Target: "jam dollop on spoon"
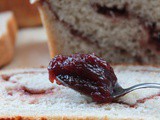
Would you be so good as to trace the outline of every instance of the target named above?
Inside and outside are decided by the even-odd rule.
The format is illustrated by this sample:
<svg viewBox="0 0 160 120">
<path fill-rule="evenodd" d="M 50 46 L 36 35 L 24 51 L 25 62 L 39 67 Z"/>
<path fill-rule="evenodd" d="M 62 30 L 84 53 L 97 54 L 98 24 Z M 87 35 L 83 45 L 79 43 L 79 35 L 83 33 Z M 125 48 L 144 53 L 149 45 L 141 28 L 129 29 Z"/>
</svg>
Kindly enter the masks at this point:
<svg viewBox="0 0 160 120">
<path fill-rule="evenodd" d="M 52 83 L 55 79 L 58 84 L 61 84 L 65 86 L 67 86 L 79 92 L 92 98 L 92 100 L 98 103 L 106 103 L 110 102 L 114 99 L 112 95 L 114 92 L 114 88 L 118 85 L 117 81 L 117 77 L 116 77 L 112 68 L 107 62 L 100 58 L 99 58 L 93 54 L 75 54 L 68 56 L 58 55 L 53 58 L 50 63 L 48 68 L 49 72 L 49 78 Z"/>
<path fill-rule="evenodd" d="M 124 89 L 118 84 L 116 75 L 115 75 L 113 70 L 111 66 L 104 60 L 100 58 L 93 54 L 75 54 L 68 56 L 58 55 L 52 59 L 48 66 L 49 74 L 49 78 L 51 82 L 54 82 L 56 79 L 56 83 L 62 85 L 69 87 L 87 96 L 91 97 L 94 102 L 101 103 L 109 103 L 113 101 L 119 97 L 128 93 L 134 90 L 144 88 L 160 88 L 160 84 L 158 83 L 146 83 L 140 84 Z"/>
</svg>

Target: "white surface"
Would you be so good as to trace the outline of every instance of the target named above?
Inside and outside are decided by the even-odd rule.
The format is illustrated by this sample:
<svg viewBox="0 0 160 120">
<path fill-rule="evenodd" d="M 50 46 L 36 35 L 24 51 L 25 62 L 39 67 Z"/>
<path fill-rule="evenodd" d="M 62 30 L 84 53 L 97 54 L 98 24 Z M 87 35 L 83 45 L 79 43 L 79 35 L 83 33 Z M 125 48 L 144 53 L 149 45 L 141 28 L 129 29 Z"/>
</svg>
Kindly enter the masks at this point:
<svg viewBox="0 0 160 120">
<path fill-rule="evenodd" d="M 44 66 L 47 66 L 50 60 L 48 47 L 47 44 L 47 38 L 44 30 L 42 30 L 44 29 L 40 27 L 38 28 L 33 28 L 23 29 L 19 31 L 18 36 L 16 43 L 15 50 L 15 55 L 13 61 L 7 66 L 3 69 L 21 68 L 36 67 Z"/>
</svg>

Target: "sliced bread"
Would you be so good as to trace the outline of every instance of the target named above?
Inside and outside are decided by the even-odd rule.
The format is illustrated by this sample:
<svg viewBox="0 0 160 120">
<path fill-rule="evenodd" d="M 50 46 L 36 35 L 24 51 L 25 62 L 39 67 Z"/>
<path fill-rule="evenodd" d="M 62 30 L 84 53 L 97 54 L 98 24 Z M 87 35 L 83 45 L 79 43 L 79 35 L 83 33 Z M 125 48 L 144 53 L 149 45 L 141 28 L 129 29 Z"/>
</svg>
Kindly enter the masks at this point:
<svg viewBox="0 0 160 120">
<path fill-rule="evenodd" d="M 159 13 L 160 0 L 117 0 L 102 0 L 98 1 L 96 0 L 58 0 L 31 0 L 32 3 L 38 3 L 43 23 L 46 29 L 48 35 L 50 51 L 52 58 L 56 53 L 67 54 L 80 52 L 85 53 L 91 53 L 95 52 L 99 56 L 111 61 L 114 63 L 121 63 L 125 62 L 128 63 L 151 64 L 160 64 L 160 11 Z"/>
<path fill-rule="evenodd" d="M 33 4 L 32 6 L 29 2 L 29 0 L 12 0 L 12 2 L 9 0 L 0 0 L 0 12 L 9 11 L 15 12 L 14 13 L 19 27 L 29 27 L 41 25 L 41 20 L 37 9 Z"/>
<path fill-rule="evenodd" d="M 159 120 L 160 116 L 160 89 L 145 89 L 137 90 L 126 95 L 122 97 L 117 101 L 113 103 L 107 104 L 97 104 L 93 102 L 88 98 L 71 89 L 55 83 L 53 84 L 49 82 L 47 69 L 40 69 L 22 69 L 20 70 L 16 69 L 9 71 L 0 71 L 0 119 L 13 119 L 28 120 L 39 119 L 44 120 L 48 119 L 69 120 Z M 160 77 L 160 67 L 142 66 L 115 66 L 114 68 L 120 85 L 121 85 L 125 88 L 135 85 L 135 84 L 151 82 L 155 83 L 159 83 Z"/>
<path fill-rule="evenodd" d="M 14 46 L 16 38 L 17 32 L 17 26 L 15 18 L 12 12 L 2 12 L 4 13 L 0 13 L 0 67 L 1 67 L 6 64 L 10 62 L 13 57 L 14 51 Z"/>
</svg>

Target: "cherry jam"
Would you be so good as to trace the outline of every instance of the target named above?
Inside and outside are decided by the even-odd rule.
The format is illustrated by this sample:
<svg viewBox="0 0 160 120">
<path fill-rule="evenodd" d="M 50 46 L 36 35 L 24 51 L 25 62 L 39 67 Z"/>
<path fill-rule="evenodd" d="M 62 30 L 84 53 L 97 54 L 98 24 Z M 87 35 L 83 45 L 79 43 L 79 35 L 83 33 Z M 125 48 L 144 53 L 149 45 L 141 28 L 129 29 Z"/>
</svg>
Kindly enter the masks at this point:
<svg viewBox="0 0 160 120">
<path fill-rule="evenodd" d="M 112 68 L 107 62 L 93 54 L 74 54 L 69 56 L 59 55 L 55 56 L 50 62 L 48 68 L 50 81 L 53 82 L 56 80 L 57 84 L 63 85 L 71 88 L 87 96 L 91 97 L 94 102 L 101 103 L 108 103 L 113 101 L 113 99 L 112 95 L 114 91 L 114 89 L 117 83 L 117 77 L 116 77 Z"/>
</svg>

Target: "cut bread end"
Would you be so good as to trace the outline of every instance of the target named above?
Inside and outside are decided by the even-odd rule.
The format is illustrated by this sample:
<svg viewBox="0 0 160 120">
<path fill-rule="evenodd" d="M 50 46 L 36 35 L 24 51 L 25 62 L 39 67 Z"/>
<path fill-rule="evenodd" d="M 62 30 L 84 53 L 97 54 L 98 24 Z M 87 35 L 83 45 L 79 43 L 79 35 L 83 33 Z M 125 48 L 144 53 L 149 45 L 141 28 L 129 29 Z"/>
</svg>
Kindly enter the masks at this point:
<svg viewBox="0 0 160 120">
<path fill-rule="evenodd" d="M 132 0 L 130 1 L 126 0 L 114 1 L 109 0 L 95 1 L 96 0 L 86 1 L 85 0 L 79 1 L 65 0 L 61 1 L 57 0 L 40 0 L 36 1 L 32 1 L 32 3 L 38 3 L 42 20 L 48 36 L 48 40 L 50 51 L 52 57 L 56 54 L 62 53 L 60 54 L 83 53 L 95 53 L 101 57 L 113 63 L 122 63 L 155 64 L 160 64 L 160 51 L 159 47 L 160 43 L 158 39 L 158 35 L 160 31 L 160 26 L 158 6 L 160 4 L 158 0 L 152 1 L 147 2 L 147 1 Z"/>
</svg>

